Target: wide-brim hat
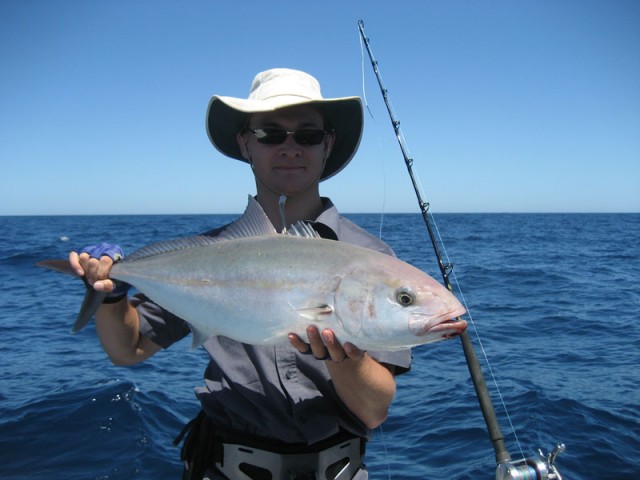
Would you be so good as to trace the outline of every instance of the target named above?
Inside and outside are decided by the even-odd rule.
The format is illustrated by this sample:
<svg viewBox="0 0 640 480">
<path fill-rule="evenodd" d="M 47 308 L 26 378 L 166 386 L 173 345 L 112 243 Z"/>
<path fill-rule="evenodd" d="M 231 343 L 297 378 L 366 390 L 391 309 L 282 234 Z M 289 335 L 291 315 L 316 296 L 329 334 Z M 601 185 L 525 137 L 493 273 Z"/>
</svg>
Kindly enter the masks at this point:
<svg viewBox="0 0 640 480">
<path fill-rule="evenodd" d="M 237 142 L 237 135 L 246 125 L 248 116 L 253 113 L 268 112 L 297 105 L 311 105 L 322 113 L 328 126 L 334 130 L 335 139 L 333 147 L 328 157 L 320 180 L 324 180 L 336 174 L 346 166 L 355 154 L 361 139 L 363 128 L 363 109 L 360 97 L 322 98 L 319 82 L 312 76 L 302 71 L 280 68 L 260 72 L 254 79 L 248 99 L 216 95 L 212 97 L 209 103 L 206 119 L 206 127 L 208 135 L 215 148 L 225 155 L 242 161 L 249 162 L 243 156 Z"/>
</svg>

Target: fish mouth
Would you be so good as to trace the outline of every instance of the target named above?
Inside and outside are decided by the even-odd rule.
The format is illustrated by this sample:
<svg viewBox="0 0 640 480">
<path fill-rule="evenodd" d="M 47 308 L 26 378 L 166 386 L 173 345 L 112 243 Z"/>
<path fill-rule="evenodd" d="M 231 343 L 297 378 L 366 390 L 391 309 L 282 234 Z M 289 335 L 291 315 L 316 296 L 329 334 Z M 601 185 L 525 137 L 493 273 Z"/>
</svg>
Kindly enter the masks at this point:
<svg viewBox="0 0 640 480">
<path fill-rule="evenodd" d="M 451 338 L 458 336 L 464 332 L 467 328 L 467 322 L 459 317 L 458 318 L 445 321 L 429 329 L 424 333 L 440 333 L 442 337 L 446 339 Z"/>
<path fill-rule="evenodd" d="M 434 322 L 411 322 L 410 329 L 413 334 L 419 337 L 427 335 L 437 335 L 444 339 L 453 338 L 463 333 L 467 328 L 467 322 L 459 317 L 454 318 L 448 318 L 444 320 Z"/>
</svg>

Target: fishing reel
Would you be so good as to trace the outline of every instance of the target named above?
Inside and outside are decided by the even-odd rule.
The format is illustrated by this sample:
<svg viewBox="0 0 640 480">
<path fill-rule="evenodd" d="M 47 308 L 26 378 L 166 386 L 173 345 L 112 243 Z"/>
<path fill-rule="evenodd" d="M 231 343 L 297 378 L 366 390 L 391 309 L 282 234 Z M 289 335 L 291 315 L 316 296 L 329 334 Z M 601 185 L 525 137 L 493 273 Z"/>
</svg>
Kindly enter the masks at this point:
<svg viewBox="0 0 640 480">
<path fill-rule="evenodd" d="M 496 480 L 563 480 L 555 465 L 556 456 L 565 451 L 565 445 L 559 442 L 552 452 L 545 457 L 542 450 L 538 450 L 540 455 L 517 461 L 510 461 L 499 464 L 496 473 Z"/>
</svg>

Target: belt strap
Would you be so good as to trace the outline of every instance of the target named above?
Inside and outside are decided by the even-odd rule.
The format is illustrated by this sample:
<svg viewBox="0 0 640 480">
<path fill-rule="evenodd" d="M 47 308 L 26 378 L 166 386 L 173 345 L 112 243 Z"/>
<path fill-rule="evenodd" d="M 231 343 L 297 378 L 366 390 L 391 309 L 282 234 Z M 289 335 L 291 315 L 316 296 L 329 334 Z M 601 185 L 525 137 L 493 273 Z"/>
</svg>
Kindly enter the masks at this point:
<svg viewBox="0 0 640 480">
<path fill-rule="evenodd" d="M 257 448 L 231 443 L 223 443 L 223 457 L 221 462 L 215 465 L 228 478 L 243 480 L 271 479 L 276 480 L 322 480 L 326 479 L 341 480 L 351 480 L 362 465 L 363 450 L 361 438 L 356 437 L 346 440 L 315 453 L 299 453 L 295 454 L 277 453 Z"/>
<path fill-rule="evenodd" d="M 180 457 L 186 464 L 182 480 L 201 480 L 208 469 L 216 468 L 231 479 L 270 480 L 351 480 L 362 465 L 366 443 L 364 438 L 356 437 L 344 432 L 311 446 L 302 444 L 283 444 L 265 439 L 258 439 L 236 434 L 222 433 L 202 411 L 188 423 L 174 441 L 176 446 L 184 439 Z"/>
</svg>

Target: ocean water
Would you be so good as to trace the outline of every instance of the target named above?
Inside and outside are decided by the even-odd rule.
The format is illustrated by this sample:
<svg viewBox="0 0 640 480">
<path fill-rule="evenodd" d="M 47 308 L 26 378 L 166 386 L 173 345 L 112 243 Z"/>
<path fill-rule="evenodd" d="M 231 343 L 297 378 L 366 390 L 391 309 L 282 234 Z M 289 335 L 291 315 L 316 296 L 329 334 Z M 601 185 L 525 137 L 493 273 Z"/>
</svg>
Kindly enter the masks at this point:
<svg viewBox="0 0 640 480">
<path fill-rule="evenodd" d="M 546 453 L 559 441 L 567 445 L 557 464 L 564 479 L 640 479 L 640 251 L 640 214 L 444 214 L 434 216 L 460 288 L 455 292 L 467 302 L 474 323 L 469 331 L 482 364 L 511 457 L 531 456 L 541 447 Z M 77 479 L 169 479 L 181 477 L 177 449 L 170 443 L 185 422 L 199 410 L 192 388 L 200 384 L 207 357 L 201 350 L 189 351 L 187 339 L 134 368 L 112 367 L 100 347 L 92 324 L 75 336 L 68 333 L 84 292 L 78 280 L 34 267 L 36 260 L 66 256 L 68 251 L 99 240 L 117 242 L 128 252 L 148 243 L 202 231 L 227 222 L 234 216 L 184 216 L 66 217 L 0 217 L 0 421 L 0 479 L 52 478 Z M 371 479 L 495 479 L 494 454 L 469 377 L 459 339 L 415 348 L 413 371 L 398 378 L 398 392 L 388 420 L 374 434 L 366 457 Z M 440 278 L 421 216 L 413 214 L 386 214 L 382 221 L 382 238 L 392 245 L 399 257 Z M 348 216 L 377 235 L 381 227 L 380 215 Z"/>
</svg>

